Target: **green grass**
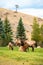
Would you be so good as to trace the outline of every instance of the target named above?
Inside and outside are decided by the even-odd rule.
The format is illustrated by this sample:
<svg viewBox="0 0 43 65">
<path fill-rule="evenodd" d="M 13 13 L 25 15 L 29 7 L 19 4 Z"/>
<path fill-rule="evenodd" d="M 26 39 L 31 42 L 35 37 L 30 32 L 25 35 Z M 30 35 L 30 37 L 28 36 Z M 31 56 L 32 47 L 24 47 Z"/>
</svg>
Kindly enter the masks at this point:
<svg viewBox="0 0 43 65">
<path fill-rule="evenodd" d="M 18 49 L 18 47 L 14 47 L 14 50 L 13 51 L 8 49 L 7 47 L 0 47 L 0 65 L 43 65 L 43 48 L 35 48 L 35 51 L 33 52 L 32 53 L 31 49 L 27 52 L 20 52 Z"/>
</svg>

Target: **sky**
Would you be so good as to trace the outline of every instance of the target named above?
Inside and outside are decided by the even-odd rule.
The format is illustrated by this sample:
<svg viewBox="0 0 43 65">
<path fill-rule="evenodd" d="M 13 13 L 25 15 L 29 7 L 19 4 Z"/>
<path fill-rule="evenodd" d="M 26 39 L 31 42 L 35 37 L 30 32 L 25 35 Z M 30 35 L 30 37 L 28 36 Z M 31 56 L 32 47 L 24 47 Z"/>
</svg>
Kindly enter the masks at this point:
<svg viewBox="0 0 43 65">
<path fill-rule="evenodd" d="M 43 0 L 0 0 L 0 8 L 4 8 L 13 10 L 17 9 L 15 7 L 16 4 L 19 5 L 18 11 L 22 12 L 23 13 L 24 13 L 35 16 L 43 18 Z"/>
</svg>

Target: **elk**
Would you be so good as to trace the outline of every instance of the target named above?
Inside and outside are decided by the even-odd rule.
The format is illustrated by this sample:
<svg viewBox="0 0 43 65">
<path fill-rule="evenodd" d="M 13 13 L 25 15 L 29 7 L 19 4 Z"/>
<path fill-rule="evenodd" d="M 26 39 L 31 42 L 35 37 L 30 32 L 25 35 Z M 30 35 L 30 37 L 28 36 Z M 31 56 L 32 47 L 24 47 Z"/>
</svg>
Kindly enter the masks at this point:
<svg viewBox="0 0 43 65">
<path fill-rule="evenodd" d="M 25 40 L 23 41 L 21 41 L 21 46 L 19 50 L 22 51 L 27 51 L 25 50 L 29 49 L 30 46 L 32 49 L 33 52 L 34 50 L 35 41 L 31 40 L 32 41 Z"/>
<path fill-rule="evenodd" d="M 24 40 L 24 44 L 25 52 L 27 48 L 31 47 L 32 49 L 32 51 L 34 51 L 35 41 L 31 40 L 31 41 L 26 40 L 25 42 Z"/>
<path fill-rule="evenodd" d="M 20 48 L 21 43 L 20 39 L 16 39 L 16 43 L 15 41 L 16 46 L 19 46 Z"/>
<path fill-rule="evenodd" d="M 13 50 L 13 43 L 11 42 L 10 41 L 8 45 L 9 49 Z"/>
<path fill-rule="evenodd" d="M 35 41 L 33 40 L 30 41 L 26 40 L 17 40 L 16 43 L 16 45 L 20 47 L 19 50 L 22 51 L 27 51 L 25 50 L 29 49 L 30 46 L 32 49 L 32 51 L 34 51 Z"/>
</svg>

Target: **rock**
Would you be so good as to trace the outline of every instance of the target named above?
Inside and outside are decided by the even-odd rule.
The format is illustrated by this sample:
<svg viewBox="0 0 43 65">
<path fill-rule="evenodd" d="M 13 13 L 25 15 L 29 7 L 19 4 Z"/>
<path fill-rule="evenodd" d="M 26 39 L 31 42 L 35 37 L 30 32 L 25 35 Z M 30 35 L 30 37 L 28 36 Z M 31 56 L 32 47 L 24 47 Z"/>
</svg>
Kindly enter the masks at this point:
<svg viewBox="0 0 43 65">
<path fill-rule="evenodd" d="M 37 46 L 37 48 L 42 48 L 39 46 Z"/>
</svg>

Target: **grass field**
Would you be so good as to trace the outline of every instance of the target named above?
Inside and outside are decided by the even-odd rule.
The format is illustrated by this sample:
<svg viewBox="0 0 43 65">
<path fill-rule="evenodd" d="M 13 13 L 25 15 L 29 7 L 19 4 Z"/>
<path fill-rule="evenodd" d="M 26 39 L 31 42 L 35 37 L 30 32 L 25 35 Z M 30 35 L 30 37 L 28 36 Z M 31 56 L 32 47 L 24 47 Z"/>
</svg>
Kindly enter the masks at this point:
<svg viewBox="0 0 43 65">
<path fill-rule="evenodd" d="M 35 51 L 33 53 L 30 48 L 30 50 L 26 52 L 22 52 L 18 51 L 18 47 L 14 47 L 14 50 L 13 51 L 8 49 L 7 47 L 0 47 L 0 65 L 43 65 L 43 48 L 35 48 Z"/>
</svg>

